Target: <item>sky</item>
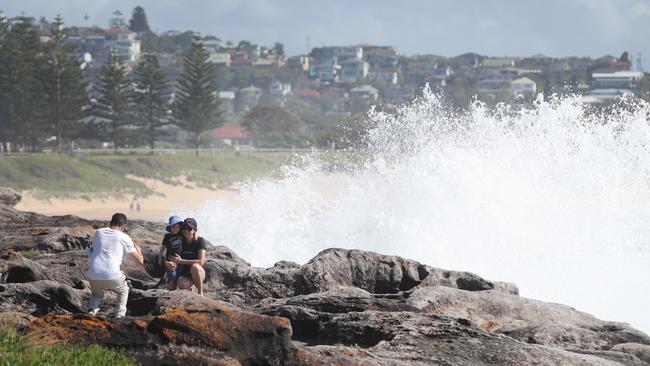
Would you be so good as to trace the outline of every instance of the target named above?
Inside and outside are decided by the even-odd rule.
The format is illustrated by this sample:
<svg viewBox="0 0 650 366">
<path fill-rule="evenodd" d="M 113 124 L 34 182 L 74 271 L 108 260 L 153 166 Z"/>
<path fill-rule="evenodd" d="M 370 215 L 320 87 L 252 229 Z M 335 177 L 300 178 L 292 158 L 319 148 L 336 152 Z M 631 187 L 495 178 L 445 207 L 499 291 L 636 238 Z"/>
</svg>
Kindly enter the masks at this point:
<svg viewBox="0 0 650 366">
<path fill-rule="evenodd" d="M 403 55 L 430 54 L 453 56 L 469 51 L 491 56 L 525 56 L 540 53 L 553 57 L 576 56 L 599 57 L 608 54 L 618 56 L 624 51 L 629 51 L 634 61 L 641 52 L 645 71 L 650 70 L 650 0 L 473 0 L 266 0 L 17 0 L 0 0 L 0 8 L 7 16 L 26 15 L 51 18 L 60 13 L 69 25 L 85 25 L 84 14 L 89 16 L 88 24 L 106 27 L 113 11 L 120 9 L 128 20 L 133 8 L 138 5 L 144 7 L 151 27 L 156 31 L 173 30 L 192 30 L 235 42 L 243 39 L 266 45 L 282 42 L 288 55 L 307 53 L 310 47 L 329 45 L 350 45 L 364 43 L 394 46 Z"/>
</svg>

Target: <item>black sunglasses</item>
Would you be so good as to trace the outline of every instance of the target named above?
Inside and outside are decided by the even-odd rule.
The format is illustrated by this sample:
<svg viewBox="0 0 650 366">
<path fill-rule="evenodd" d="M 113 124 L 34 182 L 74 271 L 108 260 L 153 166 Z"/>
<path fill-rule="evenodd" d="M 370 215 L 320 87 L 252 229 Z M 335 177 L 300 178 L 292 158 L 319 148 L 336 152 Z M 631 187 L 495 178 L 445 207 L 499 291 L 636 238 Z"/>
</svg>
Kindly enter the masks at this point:
<svg viewBox="0 0 650 366">
<path fill-rule="evenodd" d="M 183 227 L 183 229 L 181 230 L 186 231 L 191 231 L 195 229 L 191 227 Z"/>
</svg>

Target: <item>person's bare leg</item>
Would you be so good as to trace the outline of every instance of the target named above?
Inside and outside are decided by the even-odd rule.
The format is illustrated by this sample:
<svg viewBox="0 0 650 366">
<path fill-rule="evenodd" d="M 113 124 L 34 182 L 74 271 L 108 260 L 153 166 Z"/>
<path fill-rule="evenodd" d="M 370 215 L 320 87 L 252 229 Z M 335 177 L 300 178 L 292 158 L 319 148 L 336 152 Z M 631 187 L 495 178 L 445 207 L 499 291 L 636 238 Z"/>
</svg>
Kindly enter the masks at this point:
<svg viewBox="0 0 650 366">
<path fill-rule="evenodd" d="M 177 280 L 173 280 L 175 281 L 171 281 L 167 282 L 166 287 L 168 290 L 172 291 L 177 289 Z"/>
<path fill-rule="evenodd" d="M 196 286 L 197 290 L 200 295 L 203 295 L 203 282 L 205 278 L 205 272 L 202 266 L 198 264 L 194 263 L 196 264 L 193 264 L 190 270 L 191 275 L 193 284 Z"/>
<path fill-rule="evenodd" d="M 179 289 L 186 290 L 191 290 L 192 282 L 191 278 L 190 278 L 186 276 L 180 276 L 177 281 L 177 286 Z"/>
</svg>

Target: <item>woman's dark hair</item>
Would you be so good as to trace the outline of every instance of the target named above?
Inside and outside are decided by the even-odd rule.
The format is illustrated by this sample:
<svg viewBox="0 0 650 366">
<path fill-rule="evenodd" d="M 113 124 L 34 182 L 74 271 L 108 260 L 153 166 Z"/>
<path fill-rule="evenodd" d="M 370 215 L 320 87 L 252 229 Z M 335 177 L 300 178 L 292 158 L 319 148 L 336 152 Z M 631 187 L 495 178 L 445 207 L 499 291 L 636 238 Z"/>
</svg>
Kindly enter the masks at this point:
<svg viewBox="0 0 650 366">
<path fill-rule="evenodd" d="M 110 226 L 113 227 L 117 227 L 122 226 L 127 224 L 127 218 L 125 214 L 119 213 L 115 213 L 112 217 L 110 222 Z"/>
</svg>

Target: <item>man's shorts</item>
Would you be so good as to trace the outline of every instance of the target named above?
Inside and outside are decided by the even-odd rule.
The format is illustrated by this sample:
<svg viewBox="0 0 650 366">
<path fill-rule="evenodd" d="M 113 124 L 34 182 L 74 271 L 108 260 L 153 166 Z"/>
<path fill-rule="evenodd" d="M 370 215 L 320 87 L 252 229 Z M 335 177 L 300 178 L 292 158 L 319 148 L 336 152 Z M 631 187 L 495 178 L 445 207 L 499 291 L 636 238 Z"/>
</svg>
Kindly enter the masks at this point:
<svg viewBox="0 0 650 366">
<path fill-rule="evenodd" d="M 183 271 L 183 265 L 177 264 L 176 268 L 177 269 L 173 270 L 166 269 L 166 281 L 167 283 L 175 281 L 180 277 Z"/>
</svg>

